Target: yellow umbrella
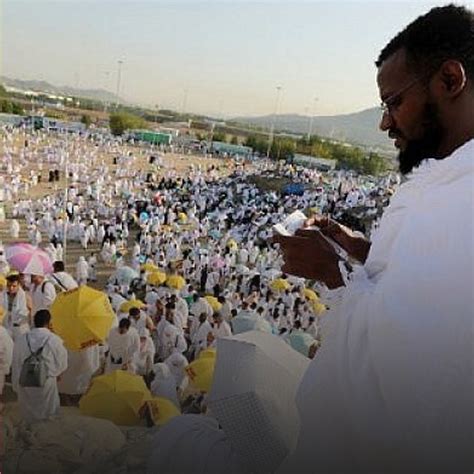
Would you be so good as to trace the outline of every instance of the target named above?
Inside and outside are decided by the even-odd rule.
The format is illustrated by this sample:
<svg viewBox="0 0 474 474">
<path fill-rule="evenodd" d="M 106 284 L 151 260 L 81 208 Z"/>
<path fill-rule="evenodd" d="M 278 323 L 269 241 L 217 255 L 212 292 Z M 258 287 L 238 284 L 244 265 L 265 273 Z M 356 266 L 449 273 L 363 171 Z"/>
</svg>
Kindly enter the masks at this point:
<svg viewBox="0 0 474 474">
<path fill-rule="evenodd" d="M 215 296 L 208 295 L 204 297 L 208 302 L 213 310 L 214 311 L 219 311 L 222 307 L 222 305 Z"/>
<path fill-rule="evenodd" d="M 189 378 L 191 386 L 200 391 L 209 392 L 211 388 L 212 384 L 213 377 L 216 358 L 210 357 L 206 357 L 202 358 L 199 358 L 195 360 L 186 367 L 185 370 Z"/>
<path fill-rule="evenodd" d="M 306 288 L 303 290 L 303 294 L 309 301 L 314 302 L 318 302 L 319 300 L 319 298 L 317 294 L 312 290 L 308 288 Z"/>
<path fill-rule="evenodd" d="M 152 399 L 151 393 L 146 386 L 142 377 L 127 372 L 122 370 L 117 370 L 109 374 L 100 376 L 93 379 L 91 386 L 84 396 L 80 399 L 79 406 L 80 410 L 83 415 L 106 419 L 118 425 L 136 425 L 141 423 L 140 412 L 144 404 L 148 401 Z"/>
<path fill-rule="evenodd" d="M 153 272 L 158 271 L 158 267 L 154 264 L 150 262 L 144 263 L 146 264 L 141 265 L 141 270 L 143 270 L 146 272 Z"/>
<path fill-rule="evenodd" d="M 229 241 L 227 243 L 227 247 L 231 250 L 236 250 L 238 249 L 238 245 L 236 241 L 233 239 L 229 239 Z"/>
<path fill-rule="evenodd" d="M 169 275 L 166 281 L 166 285 L 171 288 L 178 289 L 176 290 L 181 290 L 185 285 L 186 284 L 186 280 L 181 276 L 177 275 Z"/>
<path fill-rule="evenodd" d="M 314 301 L 316 302 L 312 302 L 312 306 L 313 310 L 317 316 L 319 316 L 327 310 L 326 306 L 318 301 Z"/>
<path fill-rule="evenodd" d="M 275 290 L 276 291 L 283 291 L 290 288 L 290 285 L 286 279 L 280 278 L 276 278 L 270 285 L 271 289 Z"/>
<path fill-rule="evenodd" d="M 3 307 L 1 305 L 0 307 L 0 326 L 3 322 L 3 320 L 5 315 L 5 311 Z"/>
<path fill-rule="evenodd" d="M 52 324 L 54 332 L 62 338 L 67 348 L 74 351 L 78 351 L 82 349 L 104 341 L 108 336 L 112 324 L 115 319 L 115 315 L 108 298 L 106 294 L 87 286 L 79 286 L 81 287 L 65 292 L 59 293 L 56 298 L 50 309 L 52 317 Z"/>
<path fill-rule="evenodd" d="M 162 397 L 156 397 L 151 400 L 146 402 L 147 407 L 149 410 L 150 416 L 155 425 L 161 426 L 165 424 L 170 420 L 176 416 L 179 416 L 181 413 L 174 403 L 167 399 Z"/>
<path fill-rule="evenodd" d="M 126 313 L 128 313 L 131 308 L 136 308 L 140 309 L 146 306 L 141 300 L 136 299 L 132 299 L 130 300 L 125 302 L 121 304 L 120 308 L 119 308 L 121 312 Z"/>
<path fill-rule="evenodd" d="M 154 271 L 148 275 L 147 278 L 147 283 L 150 285 L 158 286 L 162 284 L 166 281 L 166 277 L 167 278 L 165 273 L 160 271 Z"/>
<path fill-rule="evenodd" d="M 178 214 L 178 218 L 181 224 L 185 224 L 187 221 L 187 215 L 183 212 L 179 212 Z"/>
<path fill-rule="evenodd" d="M 0 288 L 5 288 L 6 286 L 7 281 L 5 276 L 2 274 L 0 274 Z"/>
<path fill-rule="evenodd" d="M 204 350 L 199 353 L 199 359 L 210 358 L 215 358 L 216 356 L 216 349 L 214 348 L 209 348 Z"/>
</svg>

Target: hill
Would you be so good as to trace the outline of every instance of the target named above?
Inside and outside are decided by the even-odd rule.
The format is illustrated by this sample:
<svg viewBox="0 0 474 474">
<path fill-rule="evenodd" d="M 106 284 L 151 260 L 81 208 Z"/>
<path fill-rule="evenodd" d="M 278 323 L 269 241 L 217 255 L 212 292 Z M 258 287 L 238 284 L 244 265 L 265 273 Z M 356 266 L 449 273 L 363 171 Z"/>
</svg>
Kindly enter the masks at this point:
<svg viewBox="0 0 474 474">
<path fill-rule="evenodd" d="M 24 80 L 12 79 L 4 76 L 0 76 L 0 83 L 23 90 L 32 90 L 32 91 L 72 97 L 79 97 L 99 101 L 112 103 L 119 102 L 124 102 L 120 99 L 117 100 L 117 95 L 102 89 L 84 89 L 67 86 L 56 86 L 46 81 L 32 80 Z"/>
<path fill-rule="evenodd" d="M 387 134 L 381 132 L 378 127 L 381 116 L 381 111 L 377 108 L 373 108 L 349 114 L 330 116 L 317 116 L 313 117 L 312 128 L 312 132 L 317 135 L 347 142 L 357 145 L 361 145 L 380 149 L 387 152 L 394 153 L 392 141 L 388 138 Z M 308 133 L 309 123 L 310 117 L 294 114 L 289 114 L 285 115 L 278 115 L 275 119 L 275 129 L 279 131 L 285 131 L 298 134 L 304 134 Z M 255 117 L 239 117 L 232 119 L 233 122 L 252 125 L 268 129 L 271 125 L 272 115 L 267 116 Z"/>
</svg>

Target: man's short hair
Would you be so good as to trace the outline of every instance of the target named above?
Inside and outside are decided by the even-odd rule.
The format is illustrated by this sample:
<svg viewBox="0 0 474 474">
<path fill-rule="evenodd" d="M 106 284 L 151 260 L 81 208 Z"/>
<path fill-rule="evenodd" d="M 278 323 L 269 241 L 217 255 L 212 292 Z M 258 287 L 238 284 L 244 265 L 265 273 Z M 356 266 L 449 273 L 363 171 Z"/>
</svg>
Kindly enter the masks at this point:
<svg viewBox="0 0 474 474">
<path fill-rule="evenodd" d="M 140 313 L 140 309 L 135 307 L 133 307 L 129 309 L 129 315 L 134 317 L 139 315 Z"/>
<path fill-rule="evenodd" d="M 63 261 L 55 261 L 53 264 L 53 268 L 54 272 L 64 272 L 65 270 L 65 266 Z"/>
<path fill-rule="evenodd" d="M 468 8 L 451 4 L 446 6 L 434 8 L 424 15 L 420 16 L 394 37 L 382 50 L 375 64 L 379 68 L 385 60 L 401 49 L 406 51 L 408 67 L 421 74 L 432 73 L 446 60 L 455 60 L 460 62 L 463 66 L 469 79 L 474 81 L 474 12 Z"/>
<path fill-rule="evenodd" d="M 20 275 L 17 273 L 13 274 L 11 274 L 6 277 L 7 282 L 11 284 L 12 283 L 16 282 L 20 282 Z"/>
<path fill-rule="evenodd" d="M 126 329 L 130 328 L 131 323 L 129 319 L 127 318 L 122 318 L 119 322 L 119 328 L 121 329 L 126 328 Z"/>
<path fill-rule="evenodd" d="M 36 328 L 42 328 L 48 325 L 51 319 L 51 315 L 49 311 L 50 310 L 43 309 L 38 311 L 37 311 L 34 316 L 34 324 Z"/>
</svg>

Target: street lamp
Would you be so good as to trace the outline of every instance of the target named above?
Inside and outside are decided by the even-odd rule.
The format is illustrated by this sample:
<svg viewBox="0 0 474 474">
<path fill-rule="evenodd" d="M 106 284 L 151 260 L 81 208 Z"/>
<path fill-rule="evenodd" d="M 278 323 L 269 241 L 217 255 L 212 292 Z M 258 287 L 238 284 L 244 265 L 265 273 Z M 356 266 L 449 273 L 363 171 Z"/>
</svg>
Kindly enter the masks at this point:
<svg viewBox="0 0 474 474">
<path fill-rule="evenodd" d="M 275 119 L 278 112 L 279 103 L 280 99 L 280 95 L 282 87 L 281 86 L 277 86 L 277 94 L 276 96 L 274 112 L 272 116 L 271 127 L 270 129 L 269 140 L 266 157 L 269 158 L 271 149 L 273 143 L 274 133 Z"/>
<path fill-rule="evenodd" d="M 116 108 L 118 108 L 119 96 L 120 92 L 121 76 L 121 72 L 123 61 L 118 59 L 117 83 L 116 92 Z"/>
<path fill-rule="evenodd" d="M 309 122 L 307 139 L 309 144 L 311 138 L 312 132 L 312 128 L 314 115 L 316 104 L 316 103 L 318 100 L 318 98 L 316 97 L 313 102 L 313 108 L 314 109 L 310 110 L 310 117 Z"/>
</svg>

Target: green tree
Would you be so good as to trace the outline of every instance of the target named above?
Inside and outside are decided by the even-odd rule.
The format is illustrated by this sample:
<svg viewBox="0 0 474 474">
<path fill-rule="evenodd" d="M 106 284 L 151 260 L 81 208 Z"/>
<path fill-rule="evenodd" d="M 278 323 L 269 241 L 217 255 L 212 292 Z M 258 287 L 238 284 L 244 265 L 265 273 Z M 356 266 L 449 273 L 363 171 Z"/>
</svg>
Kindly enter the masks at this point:
<svg viewBox="0 0 474 474">
<path fill-rule="evenodd" d="M 1 112 L 4 113 L 13 113 L 13 106 L 12 102 L 7 100 L 3 100 L 1 103 Z"/>
<path fill-rule="evenodd" d="M 25 115 L 25 114 L 24 110 L 20 104 L 13 102 L 12 103 L 12 113 L 18 115 Z"/>
<path fill-rule="evenodd" d="M 84 114 L 81 118 L 81 123 L 82 123 L 87 127 L 85 128 L 89 128 L 92 122 L 90 116 L 86 114 Z"/>
<path fill-rule="evenodd" d="M 234 145 L 238 145 L 239 144 L 238 137 L 236 136 L 232 136 L 230 143 Z"/>
<path fill-rule="evenodd" d="M 289 138 L 277 138 L 273 141 L 270 153 L 270 157 L 274 159 L 282 159 L 287 160 L 293 158 L 294 154 L 296 151 L 296 145 L 295 141 Z"/>
<path fill-rule="evenodd" d="M 123 134 L 126 130 L 144 128 L 148 128 L 147 122 L 142 118 L 138 116 L 128 113 L 124 112 L 119 112 L 110 114 L 109 121 L 109 126 L 112 134 L 117 136 Z"/>
<path fill-rule="evenodd" d="M 226 137 L 225 133 L 218 131 L 214 131 L 213 137 L 213 141 L 222 142 L 226 142 Z"/>
<path fill-rule="evenodd" d="M 266 154 L 268 146 L 268 141 L 260 136 L 254 135 L 249 135 L 246 139 L 244 143 L 244 145 L 252 148 L 254 152 L 255 152 L 261 155 Z"/>
<path fill-rule="evenodd" d="M 0 84 L 0 97 L 8 97 L 9 95 L 4 86 Z"/>
</svg>

